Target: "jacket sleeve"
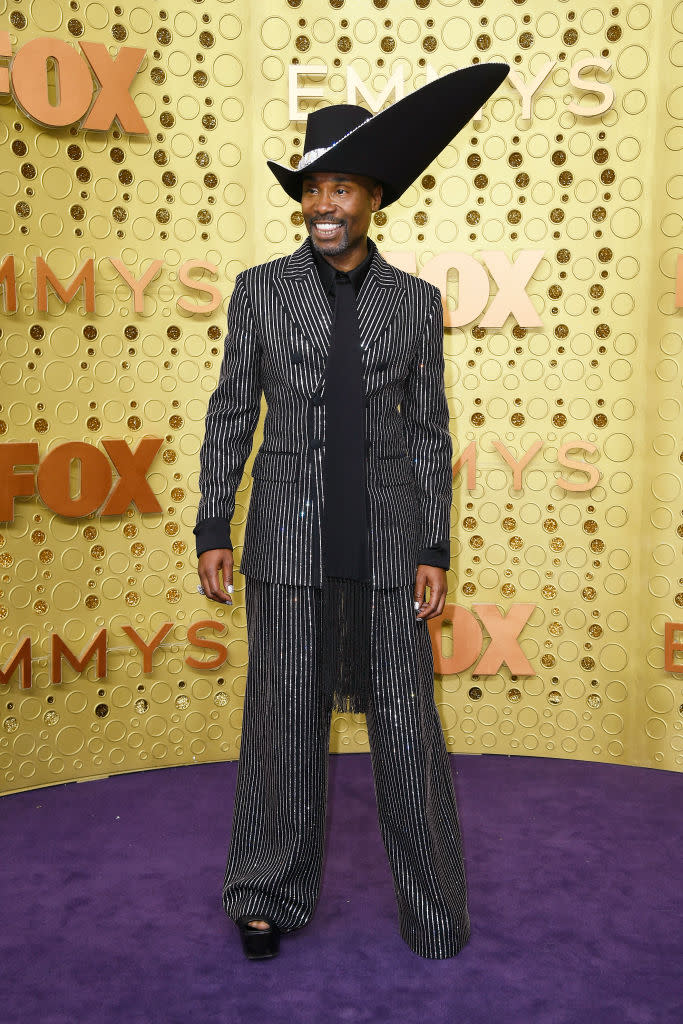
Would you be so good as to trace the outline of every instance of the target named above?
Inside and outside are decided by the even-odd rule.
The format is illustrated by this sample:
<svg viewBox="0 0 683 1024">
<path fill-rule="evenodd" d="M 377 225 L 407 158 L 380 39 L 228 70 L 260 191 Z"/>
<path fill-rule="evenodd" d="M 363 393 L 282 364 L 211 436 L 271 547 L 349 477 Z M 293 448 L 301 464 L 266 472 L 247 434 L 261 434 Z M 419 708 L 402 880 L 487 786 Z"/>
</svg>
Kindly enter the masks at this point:
<svg viewBox="0 0 683 1024">
<path fill-rule="evenodd" d="M 218 382 L 209 400 L 205 420 L 205 434 L 200 453 L 199 489 L 201 493 L 194 530 L 197 555 L 212 548 L 232 548 L 230 525 L 235 510 L 236 494 L 251 447 L 260 412 L 262 387 L 261 376 L 261 348 L 255 323 L 242 275 L 238 274 L 228 308 L 228 328 Z"/>
<path fill-rule="evenodd" d="M 435 288 L 426 323 L 408 379 L 402 406 L 409 452 L 420 497 L 421 541 L 417 564 L 431 564 L 448 570 L 450 563 L 450 528 L 452 497 L 452 466 L 453 446 L 449 428 L 449 413 L 444 381 L 445 361 L 443 351 L 443 308 L 440 293 Z"/>
</svg>

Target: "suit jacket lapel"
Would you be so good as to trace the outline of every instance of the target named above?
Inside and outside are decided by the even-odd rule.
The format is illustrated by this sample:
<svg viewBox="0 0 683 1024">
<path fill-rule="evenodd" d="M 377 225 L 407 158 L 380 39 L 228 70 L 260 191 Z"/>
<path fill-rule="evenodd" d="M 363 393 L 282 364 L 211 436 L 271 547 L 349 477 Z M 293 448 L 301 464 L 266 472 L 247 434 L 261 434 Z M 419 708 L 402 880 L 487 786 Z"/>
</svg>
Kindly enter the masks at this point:
<svg viewBox="0 0 683 1024">
<path fill-rule="evenodd" d="M 275 284 L 288 313 L 326 360 L 329 351 L 332 320 L 332 312 L 321 283 L 310 249 L 310 239 L 308 238 L 285 262 L 281 276 L 275 277 Z M 405 298 L 405 291 L 394 269 L 376 252 L 359 293 L 357 304 L 362 354 L 368 353 L 372 345 L 392 321 Z"/>
<path fill-rule="evenodd" d="M 405 288 L 400 282 L 396 271 L 377 251 L 358 294 L 357 309 L 361 342 L 360 347 L 364 357 L 370 353 L 372 346 L 393 320 L 405 298 Z"/>
<path fill-rule="evenodd" d="M 324 291 L 309 247 L 310 243 L 308 238 L 285 262 L 282 276 L 275 276 L 274 281 L 288 314 L 326 359 L 329 350 L 332 313 L 327 297 Z"/>
</svg>

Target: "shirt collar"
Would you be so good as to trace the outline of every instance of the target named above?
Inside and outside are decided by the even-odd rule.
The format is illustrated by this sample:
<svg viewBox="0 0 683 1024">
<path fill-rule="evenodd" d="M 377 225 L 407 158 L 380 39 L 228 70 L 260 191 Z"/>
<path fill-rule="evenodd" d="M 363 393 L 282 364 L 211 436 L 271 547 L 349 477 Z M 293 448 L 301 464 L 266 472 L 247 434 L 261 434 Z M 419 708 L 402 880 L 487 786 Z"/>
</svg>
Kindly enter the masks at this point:
<svg viewBox="0 0 683 1024">
<path fill-rule="evenodd" d="M 333 294 L 336 290 L 336 276 L 339 271 L 321 255 L 311 241 L 310 248 L 323 286 L 328 293 Z M 368 235 L 367 239 L 368 253 L 365 259 L 357 266 L 345 274 L 351 281 L 357 294 L 367 274 L 375 252 L 377 248 L 373 240 Z"/>
</svg>

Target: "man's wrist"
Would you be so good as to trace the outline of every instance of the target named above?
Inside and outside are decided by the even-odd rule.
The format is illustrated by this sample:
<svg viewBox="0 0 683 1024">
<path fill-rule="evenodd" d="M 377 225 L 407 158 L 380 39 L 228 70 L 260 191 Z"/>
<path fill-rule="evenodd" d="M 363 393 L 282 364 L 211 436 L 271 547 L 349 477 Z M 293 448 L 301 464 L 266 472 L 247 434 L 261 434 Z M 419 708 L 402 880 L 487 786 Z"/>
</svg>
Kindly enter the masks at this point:
<svg viewBox="0 0 683 1024">
<path fill-rule="evenodd" d="M 199 521 L 195 526 L 193 532 L 196 538 L 196 553 L 198 557 L 207 550 L 218 549 L 233 549 L 230 536 L 230 521 L 224 517 L 212 517 Z"/>
<path fill-rule="evenodd" d="M 418 564 L 434 566 L 446 570 L 450 569 L 450 544 L 448 540 L 443 540 L 430 547 L 423 548 L 419 551 L 417 560 Z"/>
</svg>

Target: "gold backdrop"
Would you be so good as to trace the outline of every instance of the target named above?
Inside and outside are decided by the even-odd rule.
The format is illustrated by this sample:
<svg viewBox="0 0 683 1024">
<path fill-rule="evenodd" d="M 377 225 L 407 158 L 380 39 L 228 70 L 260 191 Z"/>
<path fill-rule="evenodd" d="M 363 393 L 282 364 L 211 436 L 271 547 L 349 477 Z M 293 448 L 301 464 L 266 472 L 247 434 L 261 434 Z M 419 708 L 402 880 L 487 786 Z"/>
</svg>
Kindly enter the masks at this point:
<svg viewBox="0 0 683 1024">
<path fill-rule="evenodd" d="M 1 0 L 0 108 L 3 290 L 0 438 L 5 514 L 0 530 L 0 776 L 6 792 L 121 772 L 237 757 L 247 662 L 243 577 L 236 571 L 234 608 L 218 606 L 198 596 L 193 537 L 203 416 L 220 367 L 229 294 L 240 269 L 292 251 L 305 236 L 300 214 L 266 169 L 266 158 L 297 162 L 306 128 L 300 113 L 319 103 L 351 101 L 378 108 L 436 75 L 476 61 L 506 60 L 514 71 L 482 112 L 397 203 L 376 215 L 372 233 L 387 259 L 443 282 L 450 319 L 445 338 L 447 386 L 456 459 L 447 614 L 434 631 L 436 693 L 450 751 L 562 757 L 681 770 L 683 759 L 681 660 L 675 645 L 683 636 L 682 522 L 681 335 L 676 289 L 683 189 L 683 4 L 464 0 L 217 0 L 128 4 Z M 484 309 L 462 324 L 470 268 L 490 307 L 524 253 L 536 253 L 532 276 L 510 288 L 518 303 L 499 326 L 482 326 Z M 368 749 L 364 717 L 336 715 L 331 749 L 350 752 Z M 260 423 L 237 499 L 233 536 L 238 565 Z"/>
</svg>

